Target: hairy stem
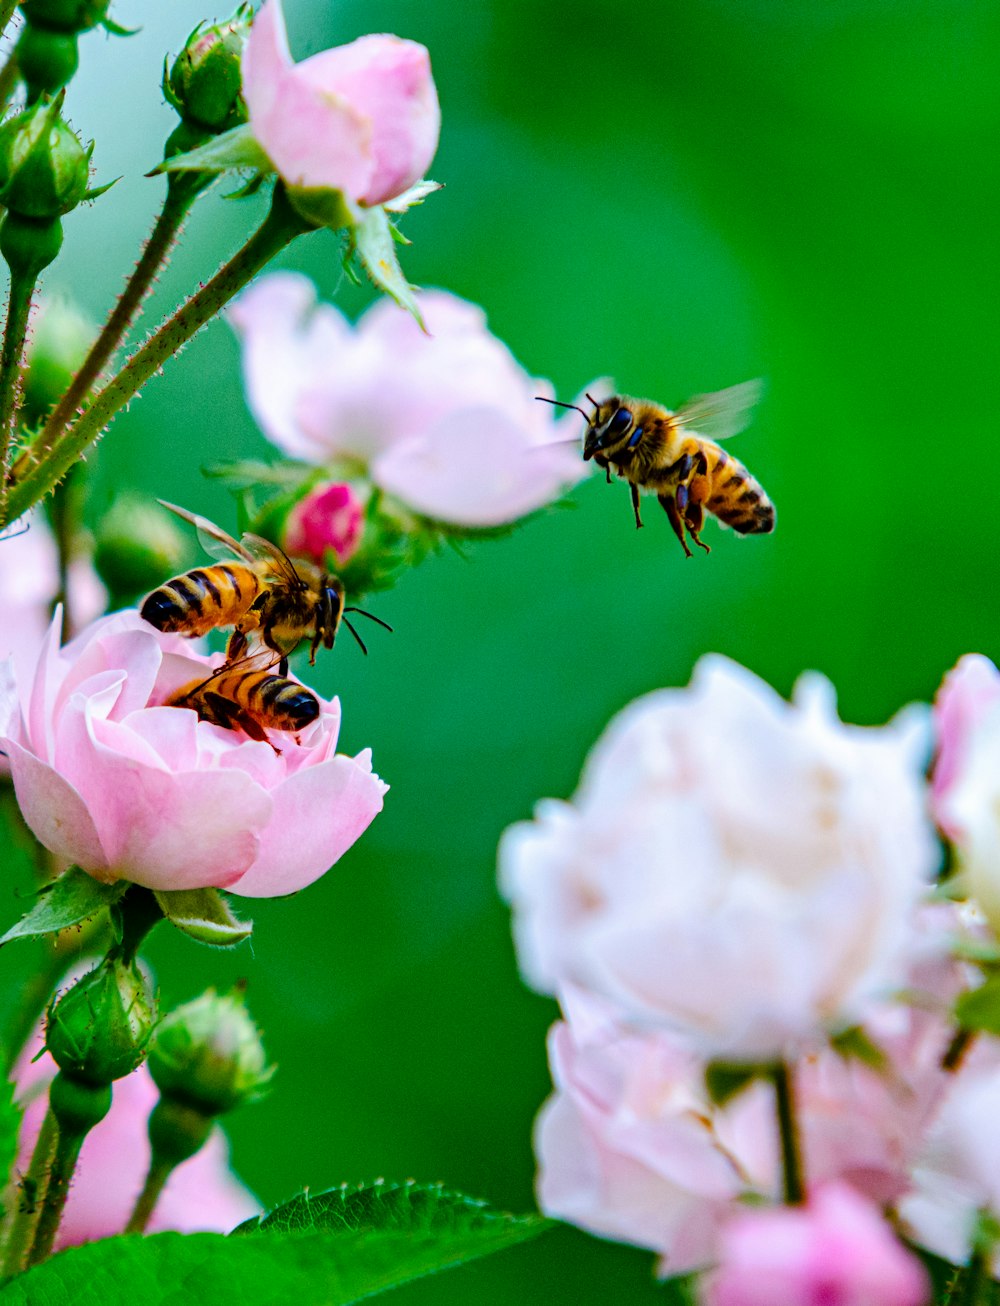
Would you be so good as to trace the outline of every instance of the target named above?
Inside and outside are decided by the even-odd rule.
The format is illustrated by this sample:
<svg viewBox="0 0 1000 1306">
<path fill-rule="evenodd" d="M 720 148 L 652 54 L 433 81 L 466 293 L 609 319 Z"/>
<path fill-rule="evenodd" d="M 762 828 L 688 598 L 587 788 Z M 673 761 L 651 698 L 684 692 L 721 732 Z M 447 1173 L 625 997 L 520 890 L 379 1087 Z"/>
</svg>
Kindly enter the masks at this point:
<svg viewBox="0 0 1000 1306">
<path fill-rule="evenodd" d="M 968 1265 L 961 1274 L 958 1286 L 958 1295 L 954 1298 L 955 1306 L 985 1306 L 991 1299 L 990 1257 L 982 1248 L 974 1249 Z"/>
<path fill-rule="evenodd" d="M 279 251 L 311 227 L 291 208 L 279 184 L 269 214 L 260 228 L 214 277 L 174 313 L 93 399 L 88 408 L 56 441 L 48 453 L 11 486 L 6 514 L 0 513 L 0 526 L 20 516 L 50 491 L 101 434 L 113 418 L 141 390 L 145 383 L 248 283 Z"/>
<path fill-rule="evenodd" d="M 76 375 L 32 444 L 14 469 L 17 477 L 22 464 L 25 470 L 32 464 L 40 461 L 78 414 L 79 409 L 113 353 L 125 336 L 136 317 L 158 274 L 166 262 L 186 216 L 198 192 L 196 188 L 176 183 L 169 186 L 165 202 L 139 260 L 121 295 Z"/>
<path fill-rule="evenodd" d="M 947 1072 L 954 1073 L 960 1069 L 966 1055 L 976 1038 L 976 1032 L 968 1029 L 957 1030 L 943 1056 L 940 1067 Z"/>
<path fill-rule="evenodd" d="M 18 76 L 18 68 L 15 50 L 11 50 L 7 57 L 0 66 L 0 114 L 5 112 L 16 88 Z"/>
<path fill-rule="evenodd" d="M 36 283 L 36 274 L 24 272 L 15 268 L 11 272 L 7 318 L 0 353 L 0 516 L 2 516 L 7 488 L 7 479 L 11 458 L 15 412 L 20 386 L 21 369 L 29 314 Z"/>
<path fill-rule="evenodd" d="M 174 1164 L 154 1155 L 142 1189 L 124 1231 L 128 1233 L 143 1233 L 146 1228 L 167 1180 L 174 1169 Z"/>
<path fill-rule="evenodd" d="M 7 1277 L 20 1273 L 26 1266 L 47 1191 L 52 1157 L 56 1146 L 58 1125 L 52 1111 L 48 1110 L 44 1118 L 27 1172 L 21 1179 L 16 1205 L 11 1215 L 3 1252 L 1 1277 Z"/>
<path fill-rule="evenodd" d="M 12 19 L 19 0 L 0 0 L 0 35 L 5 34 L 6 30 Z"/>
<path fill-rule="evenodd" d="M 32 1266 L 45 1259 L 51 1252 L 66 1203 L 71 1181 L 86 1134 L 82 1132 L 70 1131 L 56 1125 L 56 1143 L 49 1172 L 47 1191 L 41 1205 L 34 1236 L 27 1263 Z"/>
<path fill-rule="evenodd" d="M 806 1199 L 801 1151 L 794 1101 L 794 1087 L 792 1071 L 787 1062 L 781 1061 L 772 1068 L 771 1076 L 775 1089 L 782 1164 L 784 1198 L 788 1205 L 800 1204 Z"/>
</svg>

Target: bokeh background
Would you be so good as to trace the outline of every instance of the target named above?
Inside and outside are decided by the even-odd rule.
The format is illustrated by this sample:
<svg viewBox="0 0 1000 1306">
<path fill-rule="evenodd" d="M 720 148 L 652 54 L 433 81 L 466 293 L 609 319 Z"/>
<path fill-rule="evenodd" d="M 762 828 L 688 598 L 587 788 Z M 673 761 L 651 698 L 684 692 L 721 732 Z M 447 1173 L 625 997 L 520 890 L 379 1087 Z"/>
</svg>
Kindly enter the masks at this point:
<svg viewBox="0 0 1000 1306">
<path fill-rule="evenodd" d="M 393 31 L 429 45 L 445 119 L 433 176 L 448 187 L 406 219 L 405 269 L 418 284 L 446 287 L 486 306 L 492 327 L 532 372 L 551 377 L 567 399 L 598 375 L 667 403 L 762 375 L 769 389 L 752 427 L 733 444 L 778 504 L 777 534 L 745 541 L 708 526 L 712 555 L 685 560 L 658 511 L 636 533 L 625 488 L 594 477 L 571 495 L 575 511 L 549 510 L 509 537 L 434 557 L 371 605 L 396 628 L 363 658 L 349 639 L 316 666 L 317 688 L 343 697 L 345 749 L 372 746 L 377 770 L 393 785 L 383 815 L 330 876 L 294 899 L 253 904 L 253 948 L 222 955 L 160 930 L 149 948 L 166 1003 L 242 976 L 280 1072 L 269 1100 L 231 1120 L 235 1166 L 268 1205 L 301 1189 L 376 1177 L 438 1179 L 516 1211 L 533 1204 L 532 1120 L 549 1087 L 543 1040 L 556 1008 L 521 985 L 494 872 L 497 837 L 543 796 L 571 794 L 587 749 L 615 711 L 646 690 L 685 683 L 699 655 L 721 650 L 788 692 L 800 670 L 817 667 L 835 681 L 845 719 L 880 723 L 911 699 L 926 699 L 962 651 L 998 652 L 997 541 L 1000 476 L 996 327 L 1000 297 L 997 254 L 1000 11 L 986 0 L 634 0 L 337 0 L 285 0 L 297 57 L 370 31 Z M 201 0 L 117 0 L 114 17 L 143 31 L 125 42 L 90 34 L 66 107 L 77 129 L 96 140 L 97 180 L 124 177 L 112 193 L 67 219 L 65 252 L 48 277 L 99 319 L 107 310 L 159 205 L 162 182 L 144 179 L 174 121 L 157 89 L 163 58 L 208 11 Z M 235 527 L 226 491 L 199 474 L 204 462 L 268 453 L 243 403 L 235 338 L 215 322 L 114 425 L 91 469 L 87 515 L 94 524 L 123 487 L 169 498 Z M 403 1303 L 638 1303 L 671 1300 L 651 1279 L 651 1256 L 562 1229 L 539 1242 L 398 1293 Z M 211 193 L 200 201 L 145 320 L 150 325 L 237 246 L 261 207 Z M 320 232 L 283 257 L 354 315 L 370 297 L 343 280 L 335 237 Z M 5 891 L 5 921 L 16 917 L 27 881 L 16 874 Z M 15 947 L 0 958 L 5 985 L 22 965 Z"/>
</svg>

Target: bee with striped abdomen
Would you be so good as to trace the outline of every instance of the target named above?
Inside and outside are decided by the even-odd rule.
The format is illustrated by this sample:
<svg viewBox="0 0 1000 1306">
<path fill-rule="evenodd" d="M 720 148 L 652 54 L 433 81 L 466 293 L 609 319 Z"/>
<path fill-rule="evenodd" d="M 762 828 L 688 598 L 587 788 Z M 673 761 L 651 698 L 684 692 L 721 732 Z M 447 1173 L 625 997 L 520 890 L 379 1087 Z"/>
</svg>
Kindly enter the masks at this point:
<svg viewBox="0 0 1000 1306">
<path fill-rule="evenodd" d="M 752 381 L 712 394 L 694 397 L 675 412 L 651 401 L 617 394 L 600 402 L 587 395 L 595 410 L 589 415 L 575 405 L 559 404 L 577 409 L 587 420 L 582 456 L 605 470 L 609 484 L 612 471 L 629 482 L 636 525 L 641 528 L 640 490 L 655 492 L 686 555 L 691 556 L 684 532 L 705 552 L 711 551 L 700 537 L 706 511 L 741 534 L 770 533 L 775 528 L 775 509 L 761 485 L 739 461 L 724 451 L 718 443 L 744 429 L 762 388 L 759 381 Z"/>
<path fill-rule="evenodd" d="M 263 650 L 233 662 L 228 662 L 206 678 L 191 683 L 175 693 L 167 705 L 195 710 L 201 720 L 232 730 L 241 730 L 252 739 L 271 743 L 265 731 L 299 732 L 320 716 L 320 703 L 315 694 L 300 682 L 273 672 L 274 661 L 270 650 Z"/>
<path fill-rule="evenodd" d="M 217 628 L 233 626 L 226 657 L 233 663 L 245 655 L 255 640 L 273 652 L 272 665 L 280 663 L 284 672 L 288 654 L 309 635 L 311 664 L 320 645 L 331 649 L 342 619 L 363 650 L 368 651 L 344 612 L 357 612 L 388 628 L 385 622 L 358 608 L 345 606 L 343 585 L 337 576 L 324 572 L 310 560 L 291 560 L 280 548 L 259 536 L 245 533 L 238 542 L 207 519 L 164 501 L 163 505 L 196 527 L 205 551 L 223 560 L 172 578 L 146 597 L 140 611 L 143 618 L 160 631 L 195 637 Z"/>
</svg>

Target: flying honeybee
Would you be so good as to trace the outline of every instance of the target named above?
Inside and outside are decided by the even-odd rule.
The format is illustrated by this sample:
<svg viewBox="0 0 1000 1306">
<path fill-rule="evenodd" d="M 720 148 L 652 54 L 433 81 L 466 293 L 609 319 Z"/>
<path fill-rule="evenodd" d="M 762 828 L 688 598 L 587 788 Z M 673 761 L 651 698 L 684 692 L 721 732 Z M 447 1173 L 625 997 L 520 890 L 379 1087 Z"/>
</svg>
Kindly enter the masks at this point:
<svg viewBox="0 0 1000 1306">
<path fill-rule="evenodd" d="M 167 705 L 194 709 L 200 719 L 225 728 L 242 731 L 252 739 L 270 743 L 265 731 L 298 732 L 317 719 L 320 713 L 320 701 L 306 686 L 283 675 L 272 674 L 273 662 L 270 650 L 264 650 L 225 664 L 206 678 L 192 682 L 175 693 Z"/>
<path fill-rule="evenodd" d="M 586 396 L 594 407 L 592 415 L 572 404 L 557 404 L 580 412 L 587 420 L 582 456 L 605 470 L 609 484 L 612 471 L 629 482 L 636 526 L 641 529 L 640 490 L 655 492 L 687 557 L 692 556 L 684 532 L 706 553 L 711 549 L 700 538 L 706 510 L 740 534 L 769 533 L 775 528 L 775 509 L 762 487 L 741 462 L 725 452 L 717 442 L 743 431 L 762 390 L 760 381 L 751 381 L 711 394 L 694 397 L 674 412 L 649 400 L 615 395 L 601 401 Z"/>
<path fill-rule="evenodd" d="M 140 615 L 158 630 L 196 637 L 218 627 L 234 627 L 226 653 L 231 663 L 246 655 L 252 638 L 274 653 L 270 665 L 280 664 L 282 675 L 287 669 L 287 656 L 305 637 L 310 636 L 310 665 L 320 645 L 331 649 L 342 619 L 365 653 L 366 646 L 344 613 L 357 612 L 389 630 L 387 624 L 361 608 L 345 607 L 343 585 L 337 576 L 324 572 L 311 561 L 298 559 L 293 563 L 281 549 L 260 536 L 245 533 L 238 542 L 207 519 L 161 500 L 162 505 L 196 527 L 205 551 L 224 560 L 174 577 L 145 597 Z"/>
</svg>

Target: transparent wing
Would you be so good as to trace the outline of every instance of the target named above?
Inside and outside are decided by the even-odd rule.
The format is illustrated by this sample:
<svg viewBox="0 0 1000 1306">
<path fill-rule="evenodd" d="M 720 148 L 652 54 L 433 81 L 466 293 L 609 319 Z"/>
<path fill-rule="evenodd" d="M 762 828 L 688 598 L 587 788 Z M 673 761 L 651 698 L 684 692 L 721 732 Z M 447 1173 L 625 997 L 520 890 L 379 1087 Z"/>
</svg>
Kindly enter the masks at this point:
<svg viewBox="0 0 1000 1306">
<path fill-rule="evenodd" d="M 683 404 L 675 414 L 681 421 L 684 427 L 715 440 L 724 440 L 737 434 L 749 425 L 752 411 L 764 392 L 764 382 L 759 379 L 754 379 L 710 394 L 694 396 Z"/>
<path fill-rule="evenodd" d="M 208 519 L 161 499 L 157 502 L 196 528 L 199 541 L 204 551 L 213 557 L 222 560 L 234 555 L 248 562 L 254 562 L 254 554 Z"/>
<path fill-rule="evenodd" d="M 281 654 L 267 647 L 261 647 L 231 661 L 227 660 L 202 681 L 194 686 L 185 696 L 190 697 L 211 688 L 216 681 L 234 671 L 249 673 L 270 670 L 277 665 L 281 658 Z"/>
<path fill-rule="evenodd" d="M 247 533 L 242 536 L 241 545 L 252 559 L 265 563 L 277 572 L 281 579 L 294 588 L 304 588 L 304 583 L 290 560 L 283 550 L 266 539 L 251 533 Z"/>
</svg>

